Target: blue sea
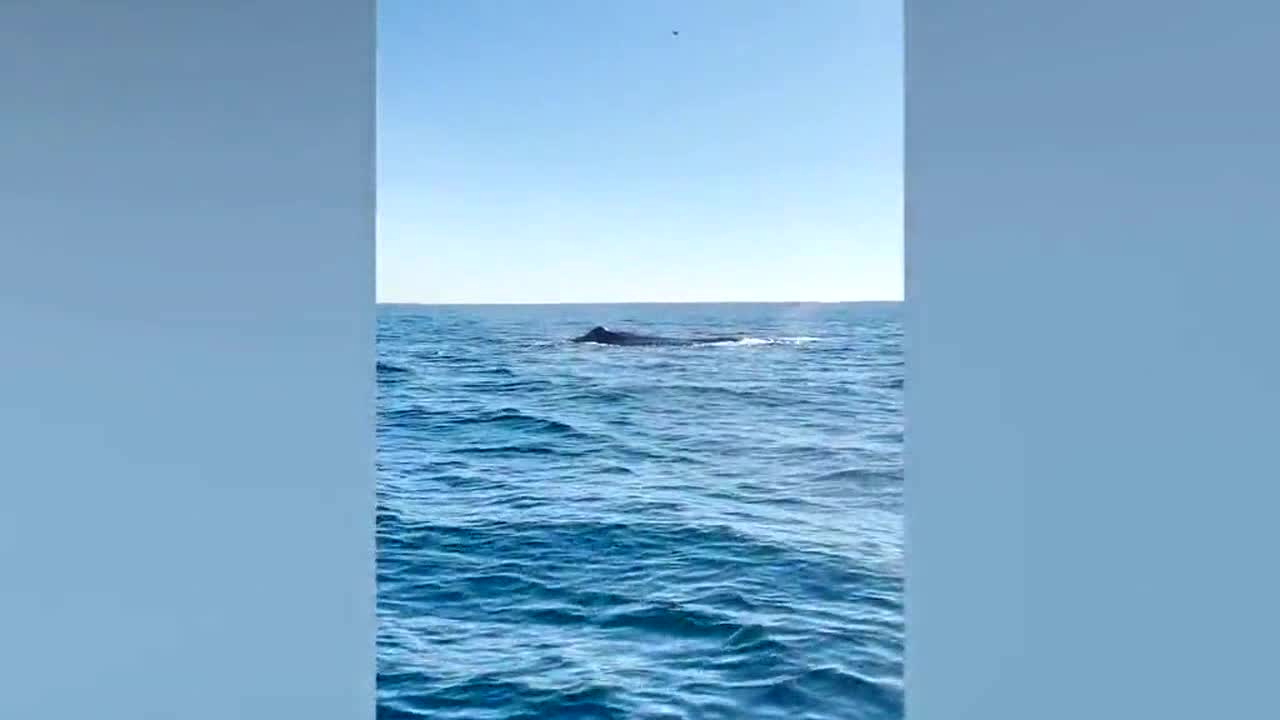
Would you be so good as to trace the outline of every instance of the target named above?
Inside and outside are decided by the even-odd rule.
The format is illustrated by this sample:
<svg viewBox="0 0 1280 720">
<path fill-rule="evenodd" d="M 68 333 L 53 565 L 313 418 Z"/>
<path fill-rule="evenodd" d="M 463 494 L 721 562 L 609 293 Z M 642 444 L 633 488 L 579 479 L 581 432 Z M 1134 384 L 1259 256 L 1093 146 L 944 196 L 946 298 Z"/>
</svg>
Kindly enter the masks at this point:
<svg viewBox="0 0 1280 720">
<path fill-rule="evenodd" d="M 903 333 L 897 304 L 380 306 L 378 325 L 378 719 L 495 720 L 571 719 L 900 719 L 903 714 Z M 596 325 L 667 336 L 743 335 L 744 341 L 692 347 L 615 347 L 567 342 Z"/>
</svg>

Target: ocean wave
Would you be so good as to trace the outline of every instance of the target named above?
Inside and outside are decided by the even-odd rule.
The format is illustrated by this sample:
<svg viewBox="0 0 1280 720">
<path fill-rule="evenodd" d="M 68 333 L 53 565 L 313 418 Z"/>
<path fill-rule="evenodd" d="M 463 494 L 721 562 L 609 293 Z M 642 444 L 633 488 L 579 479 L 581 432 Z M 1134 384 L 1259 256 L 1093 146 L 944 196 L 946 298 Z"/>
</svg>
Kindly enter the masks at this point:
<svg viewBox="0 0 1280 720">
<path fill-rule="evenodd" d="M 378 710 L 378 720 L 396 720 L 425 717 L 447 720 L 451 718 L 500 717 L 505 720 L 544 719 L 570 717 L 601 719 L 627 717 L 610 702 L 614 691 L 609 686 L 570 684 L 566 687 L 538 686 L 526 681 L 496 677 L 477 677 L 426 691 L 401 690 L 386 700 Z M 502 715 L 491 713 L 493 708 L 507 708 Z M 385 676 L 380 676 L 380 688 Z M 479 716 L 465 713 L 484 713 Z"/>
<path fill-rule="evenodd" d="M 860 489 L 873 488 L 888 488 L 898 490 L 905 479 L 901 468 L 884 469 L 870 468 L 848 468 L 822 473 L 813 477 L 813 483 L 845 483 L 856 484 Z"/>
<path fill-rule="evenodd" d="M 567 423 L 557 420 L 526 413 L 512 408 L 503 409 L 467 416 L 458 417 L 452 420 L 452 424 L 463 427 L 473 425 L 495 426 L 507 429 L 529 431 L 589 440 L 591 435 L 582 431 Z"/>
<path fill-rule="evenodd" d="M 551 443 L 541 442 L 529 442 L 527 443 L 515 443 L 494 445 L 488 444 L 463 445 L 453 450 L 454 453 L 462 455 L 514 456 L 541 456 L 580 457 L 586 454 L 586 451 L 577 451 L 560 448 Z"/>
<path fill-rule="evenodd" d="M 376 371 L 379 376 L 400 376 L 412 374 L 412 370 L 408 368 L 387 362 L 378 361 L 376 365 Z"/>
<path fill-rule="evenodd" d="M 903 637 L 901 334 L 893 317 L 832 307 L 798 317 L 744 309 L 704 310 L 683 319 L 669 309 L 631 309 L 606 321 L 655 328 L 676 338 L 751 327 L 746 340 L 709 348 L 643 348 L 644 352 L 598 352 L 563 341 L 600 317 L 559 317 L 573 309 L 400 310 L 380 324 L 376 542 L 378 559 L 378 716 L 381 720 L 559 718 L 900 720 Z"/>
<path fill-rule="evenodd" d="M 457 384 L 456 389 L 460 391 L 482 393 L 497 395 L 542 392 L 556 389 L 556 385 L 549 381 L 537 379 L 515 379 L 511 380 L 469 380 Z"/>
</svg>

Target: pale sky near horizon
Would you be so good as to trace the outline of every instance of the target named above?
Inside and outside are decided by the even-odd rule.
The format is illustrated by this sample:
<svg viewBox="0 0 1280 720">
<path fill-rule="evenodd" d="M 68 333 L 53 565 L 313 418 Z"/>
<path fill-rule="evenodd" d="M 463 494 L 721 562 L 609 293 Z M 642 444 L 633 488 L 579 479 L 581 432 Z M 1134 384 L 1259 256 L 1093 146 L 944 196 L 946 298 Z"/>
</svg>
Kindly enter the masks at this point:
<svg viewBox="0 0 1280 720">
<path fill-rule="evenodd" d="M 903 291 L 902 174 L 902 10 L 897 0 L 804 0 L 795 4 L 757 0 L 615 1 L 382 0 L 379 4 L 378 237 L 377 295 L 380 302 L 462 303 L 901 300 Z"/>
</svg>

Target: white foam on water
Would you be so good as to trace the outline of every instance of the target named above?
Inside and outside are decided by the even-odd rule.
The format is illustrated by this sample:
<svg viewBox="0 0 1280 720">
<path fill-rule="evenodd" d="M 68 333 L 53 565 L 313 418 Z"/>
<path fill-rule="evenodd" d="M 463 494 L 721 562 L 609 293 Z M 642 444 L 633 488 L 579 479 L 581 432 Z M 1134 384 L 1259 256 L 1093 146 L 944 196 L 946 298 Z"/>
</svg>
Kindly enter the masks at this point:
<svg viewBox="0 0 1280 720">
<path fill-rule="evenodd" d="M 746 346 L 769 345 L 796 345 L 819 341 L 821 339 L 816 337 L 802 336 L 798 337 L 766 338 L 745 337 L 740 339 L 713 343 L 709 343 L 709 345 L 716 346 Z"/>
</svg>

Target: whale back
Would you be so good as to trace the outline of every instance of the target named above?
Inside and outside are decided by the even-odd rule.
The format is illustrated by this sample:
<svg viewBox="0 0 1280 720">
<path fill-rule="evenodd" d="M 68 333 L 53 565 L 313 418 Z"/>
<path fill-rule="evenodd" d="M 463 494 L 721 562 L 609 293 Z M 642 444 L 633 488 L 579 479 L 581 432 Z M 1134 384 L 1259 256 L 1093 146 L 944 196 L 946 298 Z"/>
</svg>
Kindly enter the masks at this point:
<svg viewBox="0 0 1280 720">
<path fill-rule="evenodd" d="M 579 339 L 585 341 L 600 342 L 609 340 L 612 335 L 612 333 L 602 326 L 595 326 Z"/>
<path fill-rule="evenodd" d="M 738 337 L 714 337 L 679 339 L 612 331 L 602 326 L 596 326 L 582 336 L 574 338 L 574 342 L 588 342 L 611 345 L 692 345 L 740 340 Z"/>
</svg>

